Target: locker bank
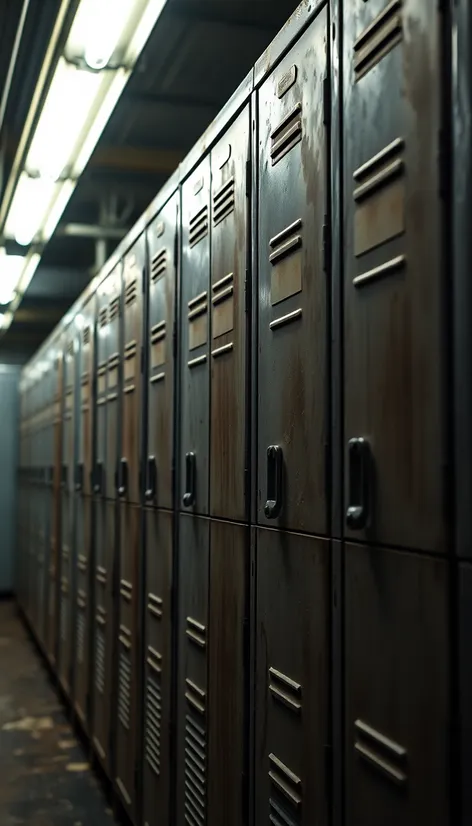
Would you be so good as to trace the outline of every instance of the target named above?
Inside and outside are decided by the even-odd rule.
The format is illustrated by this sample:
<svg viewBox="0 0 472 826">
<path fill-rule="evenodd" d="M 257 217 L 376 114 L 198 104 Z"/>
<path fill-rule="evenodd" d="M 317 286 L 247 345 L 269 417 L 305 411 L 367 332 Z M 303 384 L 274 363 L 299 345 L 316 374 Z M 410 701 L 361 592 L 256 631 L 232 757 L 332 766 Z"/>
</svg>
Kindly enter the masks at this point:
<svg viewBox="0 0 472 826">
<path fill-rule="evenodd" d="M 94 765 L 124 821 L 139 826 L 463 826 L 472 823 L 472 668 L 472 516 L 471 250 L 472 20 L 467 0 L 303 0 L 89 285 L 21 372 L 16 541 L 18 607 Z"/>
</svg>

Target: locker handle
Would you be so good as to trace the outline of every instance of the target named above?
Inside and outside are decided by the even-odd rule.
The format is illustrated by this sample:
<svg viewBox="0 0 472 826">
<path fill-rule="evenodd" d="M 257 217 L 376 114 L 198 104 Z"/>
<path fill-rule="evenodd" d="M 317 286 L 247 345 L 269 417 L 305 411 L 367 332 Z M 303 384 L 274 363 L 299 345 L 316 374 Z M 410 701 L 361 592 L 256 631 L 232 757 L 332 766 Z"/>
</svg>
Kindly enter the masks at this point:
<svg viewBox="0 0 472 826">
<path fill-rule="evenodd" d="M 267 519 L 276 519 L 280 514 L 282 507 L 282 488 L 283 466 L 283 452 L 281 447 L 276 445 L 272 445 L 267 448 L 267 500 L 264 507 L 264 512 Z"/>
<path fill-rule="evenodd" d="M 62 465 L 61 474 L 61 488 L 64 489 L 67 487 L 68 481 L 68 469 L 67 465 Z"/>
<path fill-rule="evenodd" d="M 369 475 L 370 453 L 369 443 L 363 438 L 354 438 L 349 441 L 348 449 L 349 457 L 349 502 L 346 514 L 347 526 L 352 530 L 362 530 L 366 527 L 369 516 Z"/>
<path fill-rule="evenodd" d="M 103 470 L 103 463 L 100 461 L 96 463 L 95 468 L 93 488 L 94 494 L 102 494 Z"/>
<path fill-rule="evenodd" d="M 148 456 L 147 465 L 146 486 L 145 495 L 145 499 L 148 501 L 154 499 L 156 492 L 156 482 L 157 468 L 155 456 L 150 455 L 152 456 Z"/>
<path fill-rule="evenodd" d="M 84 478 L 84 467 L 83 463 L 79 463 L 76 467 L 76 473 L 75 488 L 76 492 L 80 492 L 83 490 Z"/>
<path fill-rule="evenodd" d="M 127 488 L 128 464 L 126 458 L 121 458 L 119 462 L 118 475 L 118 495 L 121 497 L 126 496 Z"/>
<path fill-rule="evenodd" d="M 186 491 L 183 496 L 183 505 L 186 507 L 190 507 L 195 503 L 196 483 L 196 456 L 194 452 L 188 452 L 185 457 L 186 465 Z"/>
</svg>

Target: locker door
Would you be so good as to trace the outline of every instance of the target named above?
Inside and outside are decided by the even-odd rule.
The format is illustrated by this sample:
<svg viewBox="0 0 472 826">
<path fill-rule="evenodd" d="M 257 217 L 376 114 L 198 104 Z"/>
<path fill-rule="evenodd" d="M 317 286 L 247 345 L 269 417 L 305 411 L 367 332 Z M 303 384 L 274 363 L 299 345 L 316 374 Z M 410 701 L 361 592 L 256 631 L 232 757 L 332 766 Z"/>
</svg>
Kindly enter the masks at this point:
<svg viewBox="0 0 472 826">
<path fill-rule="evenodd" d="M 354 0 L 344 6 L 345 123 L 344 144 L 345 170 L 345 257 L 344 316 L 345 346 L 346 530 L 349 537 L 427 550 L 445 550 L 443 515 L 443 424 L 441 404 L 442 348 L 441 316 L 444 309 L 441 280 L 442 243 L 440 185 L 441 19 L 437 0 L 395 2 Z"/>
<path fill-rule="evenodd" d="M 324 826 L 328 821 L 329 802 L 327 797 L 326 754 L 330 731 L 329 712 L 329 541 L 259 528 L 257 532 L 256 563 L 257 567 L 256 618 L 256 822 L 305 826 Z"/>
<path fill-rule="evenodd" d="M 179 536 L 179 584 L 178 607 L 179 638 L 178 643 L 177 726 L 177 809 L 176 826 L 188 826 L 188 823 L 207 824 L 208 761 L 208 689 L 207 676 L 208 654 L 208 633 L 209 521 L 181 514 Z"/>
<path fill-rule="evenodd" d="M 94 503 L 95 509 L 94 535 L 95 539 L 94 615 L 93 649 L 94 653 L 93 676 L 93 733 L 92 740 L 95 751 L 109 778 L 111 773 L 110 754 L 111 726 L 115 678 L 113 665 L 115 653 L 115 609 L 113 597 L 115 570 L 116 524 L 116 503 L 97 498 Z"/>
<path fill-rule="evenodd" d="M 108 287 L 111 282 L 109 277 L 99 288 L 97 292 L 97 323 L 96 346 L 96 378 L 95 417 L 95 442 L 94 446 L 95 462 L 93 481 L 93 490 L 94 494 L 111 498 L 114 493 L 114 481 L 112 489 L 108 490 L 106 485 L 107 479 L 107 409 L 108 405 L 107 400 L 108 348 Z"/>
<path fill-rule="evenodd" d="M 59 678 L 63 689 L 68 695 L 70 691 L 70 672 L 72 661 L 72 638 L 73 608 L 72 569 L 73 562 L 72 555 L 72 539 L 71 535 L 72 525 L 72 495 L 63 491 L 61 499 L 61 557 L 60 580 L 59 633 Z"/>
<path fill-rule="evenodd" d="M 324 9 L 259 91 L 259 171 L 259 273 L 258 296 L 259 305 L 258 390 L 258 522 L 308 532 L 325 533 L 327 529 L 327 504 L 325 486 L 327 439 L 326 411 L 327 405 L 327 277 L 323 252 L 327 218 L 327 195 L 326 128 L 324 124 L 324 80 L 327 71 L 326 52 L 327 13 Z"/>
<path fill-rule="evenodd" d="M 60 552 L 61 492 L 62 478 L 62 432 L 63 428 L 62 409 L 63 377 L 63 364 L 62 353 L 55 356 L 54 366 L 55 378 L 53 416 L 53 436 L 54 450 L 51 527 L 48 593 L 48 613 L 47 652 L 50 662 L 55 664 L 56 656 L 58 619 L 59 615 L 58 608 L 58 595 Z"/>
<path fill-rule="evenodd" d="M 137 627 L 139 590 L 138 575 L 140 556 L 141 527 L 140 522 L 141 508 L 121 502 L 119 506 L 120 526 L 120 555 L 117 674 L 116 745 L 116 785 L 129 815 L 133 821 L 136 804 L 136 777 L 138 734 L 137 700 L 139 689 L 137 681 L 139 671 L 138 666 L 138 650 Z"/>
<path fill-rule="evenodd" d="M 172 652 L 171 647 L 173 514 L 149 509 L 145 512 L 146 526 L 145 570 L 146 574 L 145 590 L 144 665 L 145 682 L 143 687 L 144 709 L 143 794 L 143 821 L 150 826 L 158 826 L 169 823 L 170 767 L 171 684 Z"/>
<path fill-rule="evenodd" d="M 449 753 L 448 746 L 449 669 L 448 638 L 448 569 L 445 561 L 413 554 L 347 544 L 345 551 L 345 646 L 346 814 L 346 823 L 352 826 L 396 826 L 400 823 L 404 826 L 445 826 L 449 823 L 448 806 Z"/>
<path fill-rule="evenodd" d="M 148 229 L 148 244 L 150 260 L 148 344 L 149 383 L 148 394 L 148 433 L 145 496 L 148 504 L 170 509 L 173 505 L 172 475 L 174 432 L 174 359 L 176 268 L 177 238 L 177 225 L 179 197 L 177 192 L 168 202 Z"/>
<path fill-rule="evenodd" d="M 81 372 L 79 392 L 80 396 L 80 416 L 78 462 L 76 485 L 76 489 L 86 496 L 92 495 L 92 470 L 93 450 L 92 439 L 93 405 L 94 355 L 94 300 L 92 299 L 84 310 L 84 324 L 81 334 Z"/>
<path fill-rule="evenodd" d="M 462 788 L 462 816 L 461 825 L 465 826 L 472 821 L 472 788 L 470 782 L 472 767 L 472 707 L 470 701 L 472 694 L 472 664 L 470 653 L 472 646 L 472 566 L 468 564 L 461 564 L 459 570 L 459 676 L 460 708 L 459 715 L 461 736 L 460 741 L 461 772 Z"/>
<path fill-rule="evenodd" d="M 143 302 L 142 303 L 146 247 L 144 233 L 124 259 L 124 285 L 123 328 L 124 334 L 122 403 L 123 419 L 121 432 L 122 437 L 118 484 L 120 496 L 135 504 L 140 503 L 141 417 L 141 393 Z"/>
<path fill-rule="evenodd" d="M 117 478 L 119 439 L 119 427 L 121 368 L 121 263 L 115 269 L 107 279 L 108 308 L 107 337 L 107 375 L 106 456 L 106 469 L 105 492 L 106 497 L 110 499 L 116 498 L 117 492 Z"/>
<path fill-rule="evenodd" d="M 91 577 L 91 536 L 92 498 L 80 496 L 77 502 L 76 535 L 76 600 L 74 657 L 75 661 L 74 672 L 74 694 L 75 708 L 83 726 L 88 731 L 90 655 L 91 617 L 92 608 Z"/>
<path fill-rule="evenodd" d="M 184 183 L 182 189 L 182 255 L 181 278 L 181 393 L 180 440 L 181 449 L 180 480 L 180 507 L 202 514 L 208 514 L 209 450 L 209 370 L 208 366 L 210 329 L 209 303 L 210 257 L 209 213 L 210 209 L 210 161 L 207 157 Z"/>
<path fill-rule="evenodd" d="M 245 303 L 248 251 L 248 229 L 249 201 L 247 192 L 250 130 L 250 113 L 248 105 L 211 153 L 212 183 L 211 293 L 211 407 L 210 446 L 210 515 L 243 521 L 245 514 L 245 485 L 247 412 L 246 395 L 246 345 L 247 317 Z"/>
</svg>

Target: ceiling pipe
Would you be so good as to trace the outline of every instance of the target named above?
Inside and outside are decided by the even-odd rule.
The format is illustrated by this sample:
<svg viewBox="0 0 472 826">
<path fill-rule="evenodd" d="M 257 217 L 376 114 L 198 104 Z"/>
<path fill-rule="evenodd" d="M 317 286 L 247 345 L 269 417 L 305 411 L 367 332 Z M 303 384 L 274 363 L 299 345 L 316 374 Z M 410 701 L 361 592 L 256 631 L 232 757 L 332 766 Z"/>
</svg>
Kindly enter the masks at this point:
<svg viewBox="0 0 472 826">
<path fill-rule="evenodd" d="M 59 226 L 56 232 L 56 236 L 62 236 L 80 238 L 85 238 L 99 240 L 114 240 L 119 241 L 123 239 L 128 232 L 129 228 L 110 227 L 77 223 L 70 223 Z"/>
<path fill-rule="evenodd" d="M 11 55 L 6 79 L 0 104 L 0 135 L 2 134 L 6 110 L 11 87 L 16 66 L 22 37 L 29 6 L 31 0 L 24 0 L 13 47 Z"/>
</svg>

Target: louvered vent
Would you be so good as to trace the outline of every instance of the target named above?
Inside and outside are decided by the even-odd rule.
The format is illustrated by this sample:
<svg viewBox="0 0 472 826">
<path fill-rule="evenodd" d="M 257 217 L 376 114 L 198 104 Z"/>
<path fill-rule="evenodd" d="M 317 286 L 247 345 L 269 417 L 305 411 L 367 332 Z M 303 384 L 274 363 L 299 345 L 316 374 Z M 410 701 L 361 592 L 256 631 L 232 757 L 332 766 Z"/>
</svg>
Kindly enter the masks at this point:
<svg viewBox="0 0 472 826">
<path fill-rule="evenodd" d="M 208 221 L 208 207 L 204 206 L 190 221 L 189 232 L 189 238 L 190 248 L 196 245 L 207 236 L 209 228 Z"/>
<path fill-rule="evenodd" d="M 85 345 L 89 344 L 91 334 L 90 327 L 88 326 L 84 328 L 83 333 L 83 344 Z"/>
<path fill-rule="evenodd" d="M 206 820 L 206 779 L 207 769 L 206 730 L 202 720 L 196 720 L 193 715 L 187 715 L 185 730 L 185 810 L 187 823 L 191 826 L 205 826 Z"/>
<path fill-rule="evenodd" d="M 78 611 L 77 615 L 76 634 L 77 638 L 76 641 L 76 645 L 77 659 L 78 663 L 83 663 L 84 659 L 85 639 L 85 620 L 84 615 L 82 611 Z"/>
<path fill-rule="evenodd" d="M 137 279 L 135 278 L 126 284 L 125 291 L 125 300 L 126 306 L 134 302 L 136 298 L 137 294 Z"/>
<path fill-rule="evenodd" d="M 120 301 L 118 296 L 110 303 L 109 308 L 109 318 L 110 322 L 119 316 L 120 306 Z"/>
<path fill-rule="evenodd" d="M 295 146 L 302 140 L 302 104 L 297 102 L 297 105 L 286 115 L 282 121 L 271 133 L 271 155 L 272 165 L 276 164 Z"/>
<path fill-rule="evenodd" d="M 216 226 L 234 211 L 235 201 L 234 178 L 231 178 L 213 195 L 213 225 Z"/>
<path fill-rule="evenodd" d="M 131 671 L 130 658 L 127 652 L 121 651 L 119 659 L 118 692 L 118 718 L 125 729 L 129 729 L 130 723 L 130 703 L 131 681 Z"/>
<path fill-rule="evenodd" d="M 97 627 L 95 638 L 95 684 L 97 689 L 100 694 L 104 694 L 105 682 L 105 649 L 106 651 L 105 636 L 104 631 Z"/>
<path fill-rule="evenodd" d="M 98 318 L 99 327 L 102 328 L 107 325 L 108 319 L 108 307 L 105 307 L 100 310 Z"/>
<path fill-rule="evenodd" d="M 161 275 L 165 274 L 167 265 L 167 249 L 163 248 L 153 256 L 151 264 L 151 278 L 154 283 Z"/>
<path fill-rule="evenodd" d="M 67 347 L 67 354 L 73 356 L 74 354 L 74 345 L 73 341 L 69 342 L 69 343 Z"/>
<path fill-rule="evenodd" d="M 296 775 L 279 759 L 272 752 L 269 756 L 269 777 L 271 784 L 271 792 L 269 801 L 270 815 L 269 819 L 273 826 L 297 826 L 301 825 L 302 807 L 302 788 L 301 779 Z"/>
<path fill-rule="evenodd" d="M 152 770 L 156 775 L 160 774 L 161 721 L 162 712 L 161 699 L 161 688 L 160 683 L 154 676 L 148 676 L 147 680 L 146 697 L 145 728 L 145 759 Z"/>
</svg>

